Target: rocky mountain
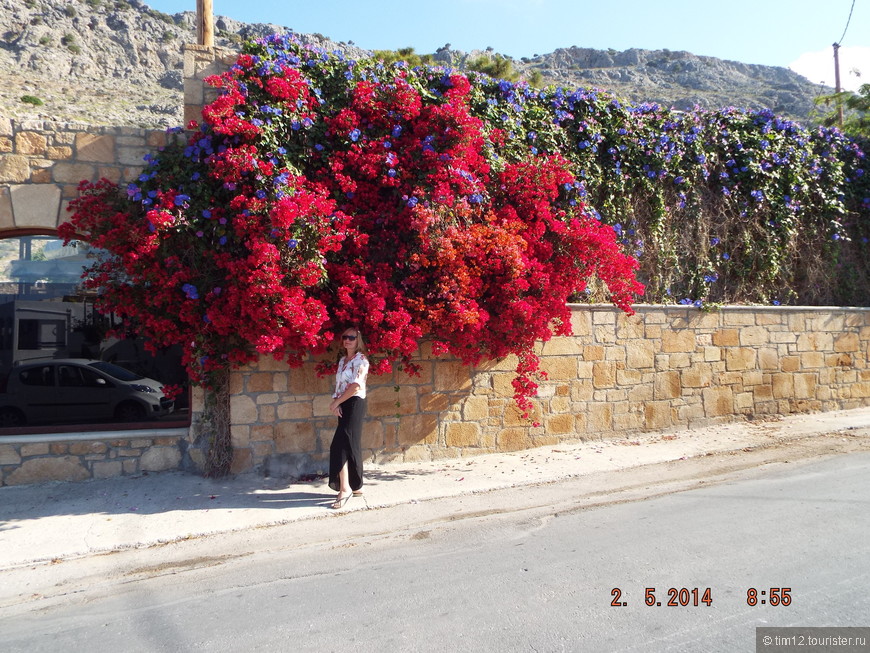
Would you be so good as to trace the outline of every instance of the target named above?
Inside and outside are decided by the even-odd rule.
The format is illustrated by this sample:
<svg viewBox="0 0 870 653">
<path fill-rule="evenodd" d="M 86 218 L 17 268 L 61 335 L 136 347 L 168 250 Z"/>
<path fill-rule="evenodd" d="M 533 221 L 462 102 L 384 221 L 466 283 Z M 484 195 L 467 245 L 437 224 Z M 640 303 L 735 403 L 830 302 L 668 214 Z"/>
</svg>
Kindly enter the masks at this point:
<svg viewBox="0 0 870 653">
<path fill-rule="evenodd" d="M 154 10 L 140 0 L 0 0 L 0 115 L 18 118 L 43 118 L 99 124 L 163 127 L 182 124 L 182 46 L 195 41 L 195 15 L 192 11 L 171 15 Z M 784 68 L 744 64 L 684 52 L 632 50 L 621 52 L 574 47 L 512 62 L 517 70 L 528 74 L 537 70 L 545 82 L 569 88 L 592 86 L 605 89 L 632 102 L 653 102 L 685 110 L 697 105 L 711 109 L 731 105 L 753 108 L 767 107 L 789 116 L 806 120 L 820 87 Z M 242 23 L 222 16 L 215 17 L 216 45 L 234 48 L 245 38 L 290 30 L 284 26 Z M 465 53 L 444 48 L 435 55 L 439 61 L 459 67 L 481 52 Z M 321 35 L 299 35 L 313 44 L 344 49 L 351 58 L 366 54 L 351 44 L 333 43 Z"/>
</svg>

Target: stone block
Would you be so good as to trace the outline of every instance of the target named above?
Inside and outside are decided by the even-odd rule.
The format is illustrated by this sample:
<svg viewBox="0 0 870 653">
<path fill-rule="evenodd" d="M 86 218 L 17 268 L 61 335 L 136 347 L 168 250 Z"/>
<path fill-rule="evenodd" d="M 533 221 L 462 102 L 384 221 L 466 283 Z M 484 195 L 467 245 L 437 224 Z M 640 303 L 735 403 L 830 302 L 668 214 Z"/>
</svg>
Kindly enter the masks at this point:
<svg viewBox="0 0 870 653">
<path fill-rule="evenodd" d="M 851 367 L 854 365 L 854 361 L 851 355 L 844 353 L 842 354 L 833 354 L 825 357 L 825 365 L 829 367 Z"/>
<path fill-rule="evenodd" d="M 461 409 L 463 420 L 468 421 L 481 421 L 489 418 L 489 401 L 488 397 L 482 396 L 470 396 L 463 401 Z"/>
<path fill-rule="evenodd" d="M 481 433 L 479 424 L 473 423 L 465 423 L 458 422 L 445 424 L 445 441 L 448 447 L 478 447 L 480 443 L 480 439 Z"/>
<path fill-rule="evenodd" d="M 438 420 L 436 415 L 430 414 L 421 414 L 417 414 L 405 416 L 399 419 L 397 431 L 397 444 L 401 446 L 421 444 L 436 444 L 438 439 Z"/>
<path fill-rule="evenodd" d="M 282 422 L 275 425 L 275 449 L 277 453 L 292 453 L 311 452 L 316 450 L 315 433 L 314 425 L 310 422 Z"/>
<path fill-rule="evenodd" d="M 307 363 L 301 367 L 295 367 L 288 372 L 290 375 L 290 394 L 297 395 L 318 395 L 331 394 L 335 389 L 335 376 L 317 376 L 313 363 Z M 369 379 L 370 382 L 374 379 Z"/>
<path fill-rule="evenodd" d="M 57 227 L 61 196 L 61 191 L 56 185 L 50 184 L 29 184 L 9 187 L 15 224 L 16 228 L 46 228 L 53 229 Z"/>
<path fill-rule="evenodd" d="M 661 339 L 661 351 L 665 353 L 676 353 L 680 352 L 687 353 L 691 353 L 695 351 L 696 345 L 696 339 L 694 331 L 688 330 L 680 330 L 676 331 L 663 331 Z"/>
<path fill-rule="evenodd" d="M 181 450 L 177 447 L 161 447 L 153 446 L 145 450 L 140 459 L 139 466 L 141 471 L 147 471 L 152 472 L 173 470 L 178 468 L 181 461 Z"/>
<path fill-rule="evenodd" d="M 77 185 L 83 180 L 90 181 L 96 181 L 96 169 L 94 165 L 87 163 L 61 162 L 55 165 L 52 169 L 53 180 L 58 183 Z"/>
<path fill-rule="evenodd" d="M 10 445 L 0 444 L 0 465 L 16 465 L 21 462 L 21 458 L 14 446 Z"/>
<path fill-rule="evenodd" d="M 771 375 L 773 395 L 775 399 L 786 399 L 794 396 L 794 376 L 791 374 L 781 373 Z"/>
<path fill-rule="evenodd" d="M 571 306 L 571 319 L 572 333 L 576 336 L 589 336 L 592 332 L 592 315 L 590 309 L 585 306 Z"/>
<path fill-rule="evenodd" d="M 759 326 L 749 326 L 739 330 L 739 345 L 745 347 L 750 347 L 763 345 L 769 342 L 769 333 L 767 328 Z"/>
<path fill-rule="evenodd" d="M 587 431 L 594 433 L 610 432 L 613 427 L 613 407 L 609 404 L 596 403 L 591 405 L 587 412 Z"/>
<path fill-rule="evenodd" d="M 393 387 L 379 386 L 369 390 L 367 394 L 367 414 L 373 417 L 381 417 L 412 414 L 418 412 L 418 397 L 417 388 L 413 386 L 398 386 L 398 391 Z"/>
<path fill-rule="evenodd" d="M 543 343 L 541 350 L 541 356 L 577 356 L 581 354 L 583 348 L 577 338 L 569 337 L 561 337 L 557 336 L 548 341 Z"/>
<path fill-rule="evenodd" d="M 616 382 L 618 386 L 632 386 L 641 383 L 644 375 L 641 371 L 633 369 L 621 369 L 617 368 L 616 377 Z"/>
<path fill-rule="evenodd" d="M 591 378 L 589 379 L 581 379 L 570 383 L 571 391 L 571 397 L 572 401 L 588 401 L 592 399 L 594 390 Z"/>
<path fill-rule="evenodd" d="M 145 166 L 144 156 L 149 153 L 148 148 L 143 147 L 119 146 L 117 162 L 122 165 L 141 168 Z"/>
<path fill-rule="evenodd" d="M 725 351 L 725 357 L 726 369 L 730 371 L 738 371 L 752 369 L 756 368 L 756 350 L 748 347 L 735 347 L 729 348 Z"/>
<path fill-rule="evenodd" d="M 402 458 L 404 462 L 428 462 L 432 460 L 432 455 L 428 446 L 418 445 L 420 446 L 410 446 L 403 452 L 403 456 Z"/>
<path fill-rule="evenodd" d="M 817 378 L 815 374 L 807 373 L 794 374 L 793 380 L 794 388 L 794 397 L 798 399 L 811 399 L 816 397 Z"/>
<path fill-rule="evenodd" d="M 682 385 L 679 371 L 672 371 L 670 372 L 661 372 L 655 375 L 654 386 L 654 399 L 659 400 L 674 399 L 680 397 L 682 393 Z"/>
<path fill-rule="evenodd" d="M 91 465 L 92 474 L 93 479 L 104 479 L 122 476 L 124 472 L 122 462 L 116 460 L 114 461 L 96 461 Z"/>
<path fill-rule="evenodd" d="M 449 409 L 453 401 L 453 397 L 448 394 L 437 392 L 428 392 L 421 395 L 419 399 L 420 410 L 424 412 L 435 412 L 439 413 Z"/>
<path fill-rule="evenodd" d="M 230 474 L 238 474 L 253 471 L 253 454 L 251 450 L 247 448 L 244 449 L 234 449 L 232 453 L 232 458 L 230 466 Z"/>
<path fill-rule="evenodd" d="M 764 401 L 768 401 L 773 399 L 773 390 L 772 385 L 766 384 L 762 384 L 751 388 L 754 395 L 754 400 L 757 402 Z"/>
<path fill-rule="evenodd" d="M 67 146 L 54 146 L 47 148 L 46 157 L 52 160 L 64 160 L 69 159 L 72 155 L 72 149 Z"/>
<path fill-rule="evenodd" d="M 512 373 L 497 373 L 492 375 L 493 391 L 494 389 L 496 395 L 506 397 L 513 397 L 515 391 L 512 382 L 516 375 Z"/>
<path fill-rule="evenodd" d="M 15 227 L 13 213 L 12 209 L 11 194 L 8 186 L 4 186 L 0 185 L 0 229 L 12 229 Z"/>
<path fill-rule="evenodd" d="M 613 426 L 616 431 L 636 431 L 644 428 L 644 414 L 640 411 L 633 411 L 628 413 L 616 414 L 613 417 Z"/>
<path fill-rule="evenodd" d="M 548 378 L 553 381 L 564 381 L 577 378 L 578 362 L 574 356 L 562 356 L 560 357 L 550 357 L 541 359 L 540 369 L 546 373 Z"/>
<path fill-rule="evenodd" d="M 736 329 L 720 329 L 712 334 L 712 344 L 718 347 L 734 347 L 739 346 L 739 331 Z"/>
<path fill-rule="evenodd" d="M 776 349 L 766 347 L 758 349 L 758 366 L 763 370 L 778 370 L 780 362 L 779 359 L 779 355 Z"/>
<path fill-rule="evenodd" d="M 820 368 L 825 366 L 826 354 L 822 352 L 805 352 L 800 355 L 800 369 L 804 370 L 807 369 Z"/>
<path fill-rule="evenodd" d="M 28 131 L 21 131 L 15 135 L 14 144 L 14 150 L 16 154 L 28 156 L 44 156 L 46 152 L 47 142 L 45 135 L 36 132 Z"/>
<path fill-rule="evenodd" d="M 261 424 L 248 427 L 244 426 L 238 426 L 233 428 L 245 428 L 249 429 L 248 442 L 258 442 L 273 441 L 275 438 L 275 423 L 269 423 L 267 424 Z"/>
<path fill-rule="evenodd" d="M 675 411 L 670 401 L 652 401 L 644 404 L 644 427 L 648 430 L 658 430 L 666 428 L 670 426 L 674 423 L 674 415 Z"/>
<path fill-rule="evenodd" d="M 711 388 L 705 388 L 702 393 L 704 409 L 706 417 L 713 417 L 730 415 L 734 414 L 734 394 L 732 388 L 728 387 L 713 387 Z"/>
<path fill-rule="evenodd" d="M 471 370 L 458 361 L 442 361 L 435 367 L 434 376 L 434 388 L 437 391 L 454 392 L 465 392 L 471 389 Z"/>
<path fill-rule="evenodd" d="M 797 372 L 800 368 L 800 357 L 796 356 L 785 356 L 780 358 L 780 370 L 783 372 Z"/>
<path fill-rule="evenodd" d="M 825 333 L 809 332 L 811 333 L 802 333 L 798 335 L 797 342 L 797 350 L 801 352 L 812 351 L 831 351 L 833 348 L 833 334 Z"/>
<path fill-rule="evenodd" d="M 268 424 L 275 422 L 277 415 L 276 410 L 276 406 L 272 404 L 262 405 L 258 402 L 258 414 L 257 421 Z M 257 398 L 258 400 L 262 398 L 262 396 Z"/>
<path fill-rule="evenodd" d="M 268 372 L 257 372 L 249 375 L 247 379 L 247 391 L 251 393 L 258 392 L 271 392 L 274 390 L 273 385 L 273 374 Z"/>
<path fill-rule="evenodd" d="M 232 425 L 230 428 L 231 445 L 234 449 L 246 447 L 250 444 L 251 427 L 247 425 Z"/>
<path fill-rule="evenodd" d="M 640 340 L 629 341 L 625 346 L 626 358 L 626 364 L 629 368 L 642 369 L 653 368 L 655 364 L 655 349 L 652 342 Z"/>
<path fill-rule="evenodd" d="M 711 385 L 713 376 L 711 366 L 706 364 L 699 364 L 692 367 L 684 369 L 679 372 L 681 385 L 685 388 L 697 388 L 708 387 Z"/>
<path fill-rule="evenodd" d="M 102 134 L 78 133 L 75 139 L 75 149 L 76 157 L 79 161 L 111 164 L 116 163 L 115 154 L 115 137 L 110 134 Z"/>
<path fill-rule="evenodd" d="M 8 474 L 5 480 L 5 485 L 20 485 L 53 481 L 81 481 L 91 477 L 90 473 L 81 463 L 78 457 L 70 456 L 57 457 L 37 458 L 24 461 L 19 467 Z"/>
<path fill-rule="evenodd" d="M 303 400 L 301 401 L 292 401 L 280 403 L 277 407 L 277 418 L 281 420 L 286 420 L 309 419 L 313 417 L 313 405 L 311 401 Z"/>
<path fill-rule="evenodd" d="M 363 424 L 363 428 L 361 438 L 361 448 L 364 450 L 380 450 L 386 447 L 392 446 L 387 441 L 387 435 L 389 434 L 391 442 L 395 442 L 397 431 L 397 424 L 385 424 L 381 421 L 377 420 L 366 420 Z"/>
<path fill-rule="evenodd" d="M 49 443 L 30 443 L 20 445 L 20 455 L 24 458 L 32 456 L 39 456 L 49 454 Z"/>
<path fill-rule="evenodd" d="M 499 452 L 516 451 L 531 448 L 532 442 L 528 428 L 517 427 L 501 429 L 496 436 L 496 447 Z"/>
<path fill-rule="evenodd" d="M 755 314 L 753 310 L 731 310 L 722 312 L 722 323 L 726 325 L 741 326 L 751 326 L 755 324 Z"/>
<path fill-rule="evenodd" d="M 23 183 L 30 179 L 31 172 L 30 159 L 24 156 L 7 154 L 0 156 L 0 183 Z"/>
<path fill-rule="evenodd" d="M 593 371 L 592 380 L 594 388 L 605 388 L 614 387 L 616 383 L 616 364 L 608 362 L 596 362 L 593 366 Z"/>
<path fill-rule="evenodd" d="M 234 395 L 230 397 L 230 424 L 252 424 L 256 422 L 258 417 L 258 410 L 255 401 L 250 397 L 246 395 Z"/>
<path fill-rule="evenodd" d="M 568 434 L 574 432 L 575 424 L 574 416 L 570 414 L 547 415 L 544 420 L 544 425 L 545 431 L 549 434 Z"/>
<path fill-rule="evenodd" d="M 834 343 L 834 352 L 857 352 L 860 348 L 860 341 L 857 333 L 845 333 L 835 338 Z"/>
<path fill-rule="evenodd" d="M 102 454 L 107 452 L 108 448 L 104 442 L 71 442 L 68 446 L 68 453 L 75 455 Z"/>
</svg>

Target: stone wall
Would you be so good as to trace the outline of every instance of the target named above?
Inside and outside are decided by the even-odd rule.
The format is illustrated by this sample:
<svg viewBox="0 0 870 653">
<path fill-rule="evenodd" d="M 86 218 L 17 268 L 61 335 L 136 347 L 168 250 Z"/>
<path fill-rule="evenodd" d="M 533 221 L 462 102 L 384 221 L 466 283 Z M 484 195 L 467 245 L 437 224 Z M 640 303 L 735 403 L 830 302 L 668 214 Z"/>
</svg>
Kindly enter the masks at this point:
<svg viewBox="0 0 870 653">
<path fill-rule="evenodd" d="M 50 481 L 77 481 L 180 469 L 184 466 L 188 429 L 164 429 L 146 431 L 85 434 L 10 436 L 0 438 L 0 486 L 25 484 Z"/>
<path fill-rule="evenodd" d="M 710 313 L 684 307 L 640 306 L 632 317 L 610 307 L 572 306 L 573 337 L 556 338 L 538 347 L 548 380 L 541 383 L 532 419 L 524 420 L 512 401 L 513 360 L 466 369 L 457 360 L 433 359 L 425 346 L 417 359 L 423 370 L 417 379 L 403 374 L 371 379 L 363 446 L 367 458 L 413 461 L 508 451 L 583 439 L 624 437 L 637 432 L 686 429 L 763 416 L 854 408 L 870 404 L 870 310 L 842 308 L 728 307 Z M 231 378 L 231 413 L 234 472 L 257 471 L 274 476 L 296 476 L 325 470 L 335 419 L 328 411 L 332 379 L 316 378 L 313 360 L 298 370 L 265 358 L 260 363 L 234 373 Z"/>
<path fill-rule="evenodd" d="M 46 121 L 19 121 L 0 117 L 0 233 L 19 231 L 50 233 L 67 218 L 66 206 L 76 195 L 76 188 L 81 180 L 95 181 L 104 177 L 119 184 L 137 179 L 144 165 L 143 156 L 167 144 L 168 134 L 161 130 L 147 130 L 130 127 L 108 127 Z"/>
</svg>

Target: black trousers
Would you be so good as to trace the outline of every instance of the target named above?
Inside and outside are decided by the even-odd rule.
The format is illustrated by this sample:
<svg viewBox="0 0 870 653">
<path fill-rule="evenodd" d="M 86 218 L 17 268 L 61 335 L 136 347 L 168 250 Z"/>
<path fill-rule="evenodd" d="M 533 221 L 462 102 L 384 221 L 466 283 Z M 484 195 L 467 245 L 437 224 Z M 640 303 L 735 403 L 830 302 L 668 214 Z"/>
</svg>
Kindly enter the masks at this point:
<svg viewBox="0 0 870 653">
<path fill-rule="evenodd" d="M 340 404 L 341 414 L 330 448 L 329 481 L 329 487 L 336 491 L 340 490 L 339 472 L 346 462 L 348 465 L 350 487 L 355 491 L 361 488 L 363 484 L 363 464 L 361 452 L 362 425 L 366 410 L 366 400 L 359 397 L 352 397 Z"/>
</svg>

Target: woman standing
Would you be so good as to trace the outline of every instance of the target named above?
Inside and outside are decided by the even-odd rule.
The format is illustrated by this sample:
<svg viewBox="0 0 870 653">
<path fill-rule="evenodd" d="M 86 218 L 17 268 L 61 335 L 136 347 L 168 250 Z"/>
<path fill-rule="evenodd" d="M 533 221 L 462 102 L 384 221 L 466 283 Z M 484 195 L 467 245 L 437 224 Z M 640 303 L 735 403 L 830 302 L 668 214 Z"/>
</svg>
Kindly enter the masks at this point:
<svg viewBox="0 0 870 653">
<path fill-rule="evenodd" d="M 338 365 L 335 390 L 329 410 L 340 419 L 330 447 L 329 487 L 339 493 L 331 507 L 335 509 L 342 508 L 352 494 L 360 494 L 363 483 L 363 469 L 361 449 L 362 424 L 366 408 L 366 380 L 369 368 L 369 363 L 365 355 L 365 346 L 359 330 L 355 328 L 347 328 L 341 336 L 341 347 L 342 353 Z"/>
</svg>

